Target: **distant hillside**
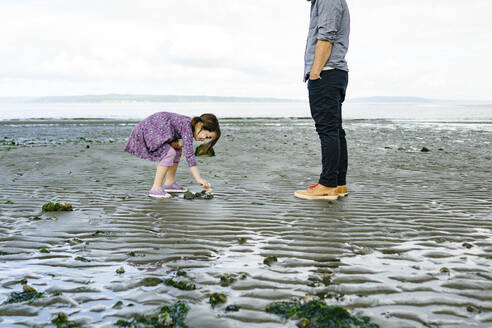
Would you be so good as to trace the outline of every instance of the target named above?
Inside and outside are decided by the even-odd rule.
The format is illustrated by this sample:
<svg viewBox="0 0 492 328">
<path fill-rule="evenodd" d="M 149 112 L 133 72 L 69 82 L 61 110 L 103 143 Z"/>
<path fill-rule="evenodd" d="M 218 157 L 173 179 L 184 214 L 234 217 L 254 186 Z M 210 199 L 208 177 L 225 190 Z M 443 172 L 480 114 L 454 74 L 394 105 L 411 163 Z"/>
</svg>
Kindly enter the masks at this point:
<svg viewBox="0 0 492 328">
<path fill-rule="evenodd" d="M 247 102 L 298 102 L 303 100 L 272 98 L 238 97 L 201 96 L 164 95 L 138 95 L 116 94 L 108 94 L 106 95 L 93 95 L 71 96 L 32 97 L 8 97 L 0 98 L 0 102 L 13 102 L 36 103 L 92 103 L 111 102 L 115 103 L 124 102 L 154 102 L 163 103 L 202 102 L 211 102 L 215 103 L 226 102 L 238 103 Z"/>
<path fill-rule="evenodd" d="M 433 103 L 454 102 L 450 100 L 444 100 L 432 99 L 417 97 L 393 97 L 377 96 L 376 97 L 372 97 L 354 98 L 346 100 L 352 103 Z"/>
</svg>

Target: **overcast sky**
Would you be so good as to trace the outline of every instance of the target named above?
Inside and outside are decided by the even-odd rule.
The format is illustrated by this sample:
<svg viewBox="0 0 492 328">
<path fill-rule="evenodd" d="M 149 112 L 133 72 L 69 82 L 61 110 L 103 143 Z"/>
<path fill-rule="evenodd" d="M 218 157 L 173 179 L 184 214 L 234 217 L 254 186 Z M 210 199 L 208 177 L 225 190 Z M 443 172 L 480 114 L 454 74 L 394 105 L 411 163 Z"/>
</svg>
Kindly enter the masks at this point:
<svg viewBox="0 0 492 328">
<path fill-rule="evenodd" d="M 49 96 L 118 93 L 306 98 L 306 88 L 302 81 L 304 50 L 308 24 L 310 3 L 304 0 L 33 0 L 0 0 L 0 96 Z M 348 97 L 385 96 L 406 96 L 474 100 L 491 100 L 492 52 L 492 0 L 347 0 L 351 12 L 352 30 L 348 60 L 350 71 Z"/>
</svg>

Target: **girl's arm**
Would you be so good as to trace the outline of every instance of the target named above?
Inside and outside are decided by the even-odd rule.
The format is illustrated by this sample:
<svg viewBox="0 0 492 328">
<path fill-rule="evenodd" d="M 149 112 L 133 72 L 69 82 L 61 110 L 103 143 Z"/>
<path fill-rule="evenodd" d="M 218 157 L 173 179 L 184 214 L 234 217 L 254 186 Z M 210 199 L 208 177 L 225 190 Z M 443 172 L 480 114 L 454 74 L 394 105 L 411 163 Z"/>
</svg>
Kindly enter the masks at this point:
<svg viewBox="0 0 492 328">
<path fill-rule="evenodd" d="M 202 179 L 199 173 L 198 166 L 193 166 L 189 168 L 191 169 L 190 170 L 197 183 L 201 185 L 205 189 L 209 189 L 210 187 L 210 185 L 206 180 Z"/>
</svg>

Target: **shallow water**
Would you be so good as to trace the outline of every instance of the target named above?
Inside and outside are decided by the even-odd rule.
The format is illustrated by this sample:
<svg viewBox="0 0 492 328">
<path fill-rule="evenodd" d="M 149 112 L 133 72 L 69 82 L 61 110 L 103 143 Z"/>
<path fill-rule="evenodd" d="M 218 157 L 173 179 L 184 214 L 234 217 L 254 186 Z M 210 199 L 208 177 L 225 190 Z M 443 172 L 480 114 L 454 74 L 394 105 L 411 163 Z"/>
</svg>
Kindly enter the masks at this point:
<svg viewBox="0 0 492 328">
<path fill-rule="evenodd" d="M 350 152 L 349 197 L 335 202 L 307 202 L 293 198 L 293 191 L 314 183 L 319 172 L 319 141 L 310 120 L 281 119 L 269 120 L 224 120 L 222 138 L 216 147 L 217 157 L 198 160 L 202 174 L 214 187 L 215 199 L 188 201 L 178 197 L 168 200 L 153 200 L 146 196 L 154 174 L 154 164 L 133 157 L 121 150 L 133 122 L 84 122 L 57 124 L 10 124 L 1 126 L 0 145 L 0 250 L 7 255 L 0 255 L 0 303 L 4 302 L 11 292 L 23 290 L 18 281 L 27 277 L 29 285 L 46 294 L 45 298 L 28 303 L 0 305 L 0 326 L 46 326 L 54 314 L 63 311 L 72 319 L 93 326 L 110 326 L 119 319 L 152 310 L 180 299 L 192 306 L 186 323 L 192 328 L 243 327 L 295 327 L 295 321 L 284 321 L 263 311 L 269 302 L 310 295 L 324 296 L 329 304 L 341 304 L 354 312 L 361 311 L 383 327 L 421 327 L 437 324 L 441 327 L 492 327 L 492 184 L 491 131 L 488 124 L 446 124 L 373 120 L 349 121 L 346 125 Z M 162 284 L 152 287 L 139 286 L 139 281 L 149 277 L 167 278 L 181 267 L 194 279 L 197 290 L 183 291 Z M 228 297 L 228 303 L 241 306 L 240 312 L 225 313 L 223 307 L 210 308 L 207 297 L 214 292 L 224 292 Z M 54 200 L 71 202 L 74 212 L 40 215 L 42 204 Z M 246 272 L 248 277 L 227 287 L 220 286 L 220 274 Z M 179 182 L 199 191 L 183 163 L 178 172 Z M 269 267 L 262 262 L 270 254 L 279 258 Z M 114 272 L 121 266 L 125 267 L 124 275 Z M 123 301 L 122 308 L 112 308 L 117 301 Z M 88 258 L 90 262 L 77 261 L 77 257 Z M 419 151 L 425 146 L 432 151 L 426 153 Z M 46 247 L 51 253 L 40 253 Z M 319 281 L 329 274 L 331 279 Z"/>
</svg>

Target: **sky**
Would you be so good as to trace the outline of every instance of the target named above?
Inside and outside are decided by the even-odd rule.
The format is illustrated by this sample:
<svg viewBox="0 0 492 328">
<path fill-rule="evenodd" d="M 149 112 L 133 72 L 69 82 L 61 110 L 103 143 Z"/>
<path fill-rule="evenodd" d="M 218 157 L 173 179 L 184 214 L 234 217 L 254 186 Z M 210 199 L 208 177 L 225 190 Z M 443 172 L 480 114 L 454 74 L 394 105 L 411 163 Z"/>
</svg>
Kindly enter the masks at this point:
<svg viewBox="0 0 492 328">
<path fill-rule="evenodd" d="M 306 85 L 302 81 L 304 53 L 309 17 L 310 2 L 303 0 L 103 0 L 0 0 L 0 97 L 38 96 L 59 96 L 114 93 L 133 94 L 161 94 L 288 98 L 303 99 L 307 97 Z M 347 59 L 350 68 L 348 98 L 379 96 L 410 96 L 443 99 L 476 100 L 491 100 L 492 44 L 489 40 L 492 34 L 492 0 L 370 0 L 347 0 L 351 14 L 351 39 Z"/>
</svg>

